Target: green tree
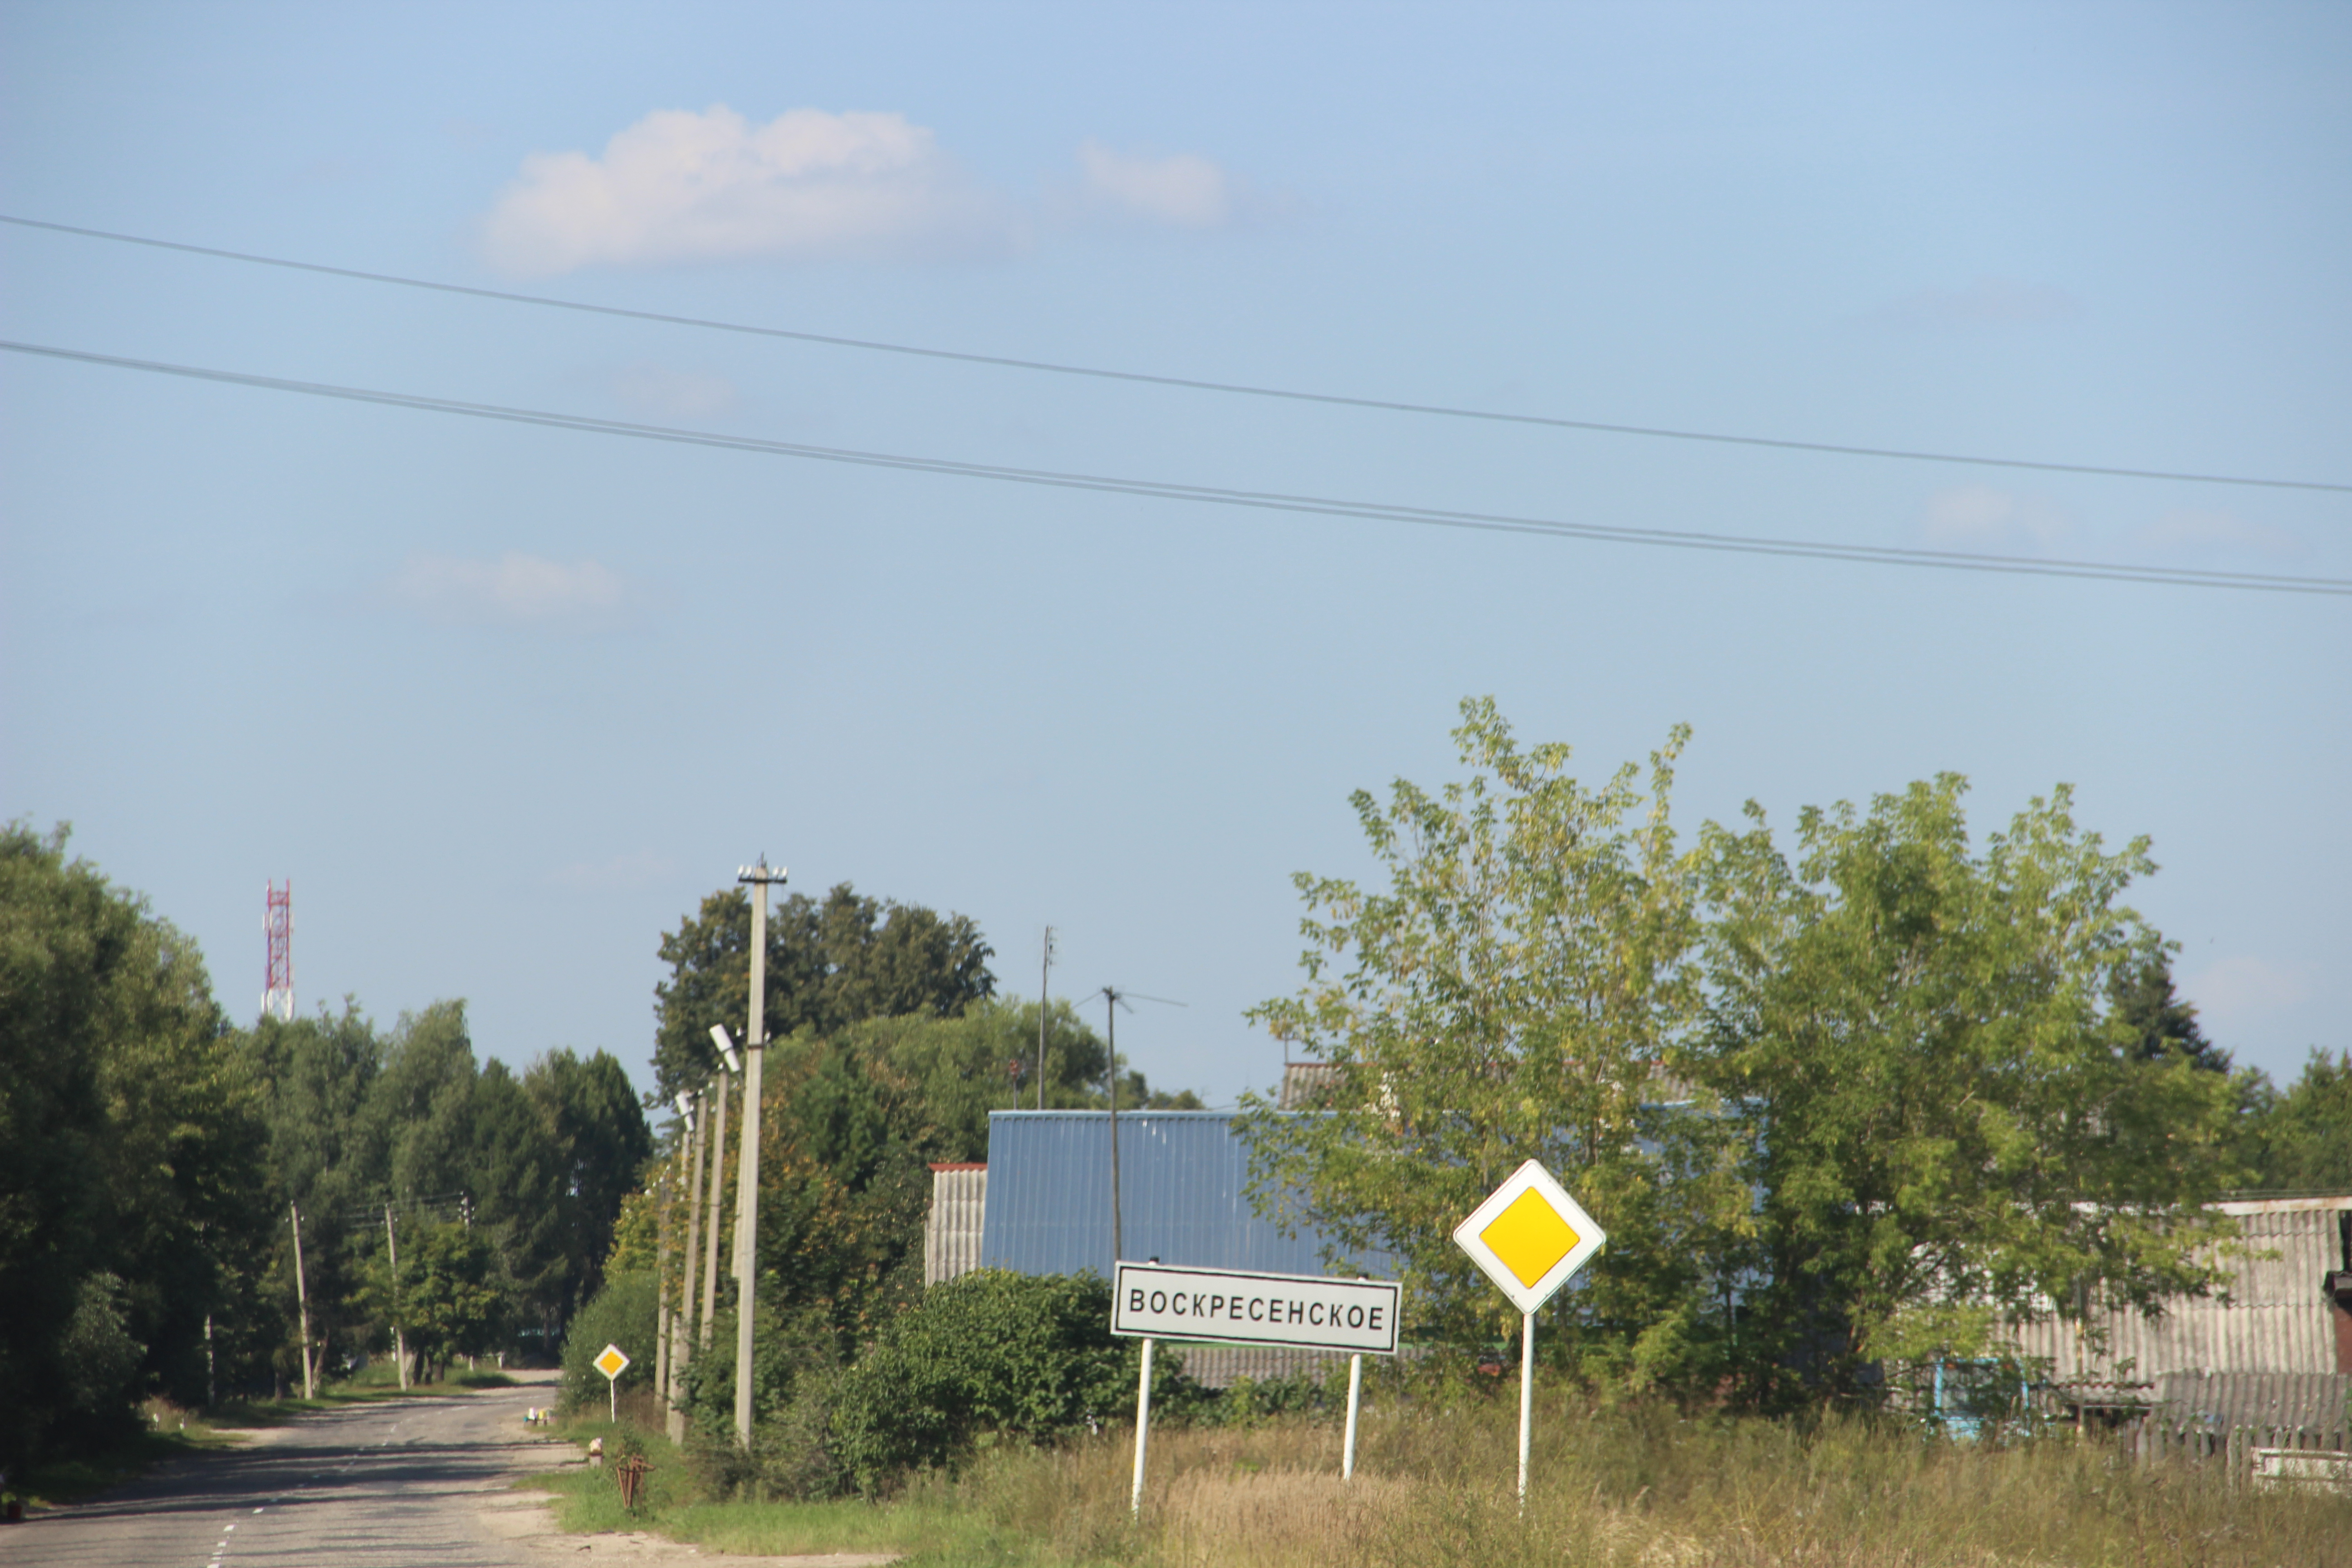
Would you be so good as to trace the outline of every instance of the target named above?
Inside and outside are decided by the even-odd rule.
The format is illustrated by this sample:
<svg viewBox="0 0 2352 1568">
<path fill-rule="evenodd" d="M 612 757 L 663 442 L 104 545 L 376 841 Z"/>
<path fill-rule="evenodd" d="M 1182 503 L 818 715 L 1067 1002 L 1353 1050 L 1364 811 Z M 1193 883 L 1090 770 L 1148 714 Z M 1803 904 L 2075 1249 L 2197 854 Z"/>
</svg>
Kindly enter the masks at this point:
<svg viewBox="0 0 2352 1568">
<path fill-rule="evenodd" d="M 917 1014 L 868 1020 L 840 1032 L 843 1045 L 908 1082 L 920 1126 L 912 1135 L 929 1161 L 982 1161 L 987 1157 L 988 1115 L 994 1110 L 1036 1107 L 1037 1005 L 988 998 L 946 1018 Z M 1106 1054 L 1102 1040 L 1064 999 L 1048 1008 L 1045 1099 L 1046 1109 L 1084 1109 L 1101 1105 Z M 1141 1100 L 1123 1097 L 1122 1105 L 1133 1109 Z"/>
<path fill-rule="evenodd" d="M 457 1356 L 487 1354 L 502 1343 L 509 1305 L 495 1246 L 488 1235 L 461 1223 L 428 1223 L 411 1229 L 401 1255 L 400 1317 L 411 1353 L 445 1367 Z"/>
<path fill-rule="evenodd" d="M 2178 1058 L 2207 1070 L 2227 1073 L 2231 1066 L 2231 1055 L 2206 1037 L 2193 1004 L 2176 994 L 2168 952 L 2159 948 L 2152 956 L 2116 971 L 2109 984 L 2110 1016 L 2134 1032 L 2133 1054 L 2140 1059 L 2152 1061 Z"/>
<path fill-rule="evenodd" d="M 372 1085 L 366 1109 L 368 1137 L 382 1152 L 382 1178 L 388 1196 L 404 1202 L 456 1196 L 468 1190 L 473 1171 L 475 1096 L 479 1072 L 462 999 L 436 1001 L 416 1014 L 403 1012 L 387 1039 L 383 1068 Z"/>
<path fill-rule="evenodd" d="M 967 1454 L 983 1433 L 1045 1441 L 1133 1413 L 1138 1381 L 1139 1342 L 1109 1335 L 1109 1287 L 1097 1276 L 1031 1278 L 992 1269 L 968 1274 L 927 1291 L 919 1306 L 891 1320 L 873 1346 L 842 1379 L 830 1420 L 829 1446 L 848 1479 L 864 1493 L 881 1491 L 918 1468 L 948 1465 Z M 1180 1363 L 1166 1369 L 1171 1378 L 1181 1376 Z"/>
<path fill-rule="evenodd" d="M 861 896 L 843 882 L 820 900 L 794 893 L 770 912 L 764 1009 L 768 1030 L 779 1039 L 808 1026 L 824 1037 L 864 1019 L 914 1015 L 948 1017 L 993 993 L 994 980 L 985 964 L 992 952 L 969 918 Z M 708 1030 L 717 1023 L 740 1035 L 747 1020 L 751 910 L 747 893 L 736 887 L 715 892 L 660 942 L 659 954 L 671 974 L 656 986 L 656 1077 L 659 1099 L 699 1084 L 718 1065 Z"/>
<path fill-rule="evenodd" d="M 2112 853 L 2074 824 L 2068 790 L 2035 801 L 1979 850 L 1969 844 L 1959 777 L 1947 773 L 1871 803 L 1802 813 L 1792 867 L 1752 804 L 1745 832 L 1708 829 L 1710 1046 L 1698 1072 L 1744 1122 L 1760 1206 L 1760 1279 L 1740 1317 L 1752 1370 L 1804 1365 L 1835 1389 L 1856 1387 L 1868 1362 L 1997 1350 L 2004 1322 L 2057 1302 L 2152 1308 L 2162 1297 L 2214 1282 L 2200 1251 L 2227 1227 L 2197 1207 L 2229 1183 L 2232 1085 L 2184 1052 L 2146 1050 L 2146 1024 L 2116 1005 L 2161 961 L 2161 941 L 2119 898 L 2150 866 L 2144 839 Z"/>
<path fill-rule="evenodd" d="M 284 1021 L 267 1015 L 237 1037 L 238 1050 L 262 1095 L 270 1191 L 268 1292 L 274 1310 L 262 1356 L 279 1384 L 298 1387 L 300 1377 L 299 1296 L 289 1208 L 299 1208 L 303 1227 L 302 1265 L 311 1331 L 320 1365 L 336 1364 L 342 1353 L 361 1349 L 367 1336 L 366 1314 L 354 1304 L 362 1283 L 357 1269 L 374 1226 L 364 1210 L 389 1189 L 387 1129 L 368 1112 L 369 1095 L 383 1065 L 384 1043 L 353 999 L 345 997 L 341 1011 Z"/>
<path fill-rule="evenodd" d="M 100 1440 L 129 1420 L 134 1396 L 158 1385 L 191 1404 L 205 1397 L 204 1324 L 215 1322 L 215 1348 L 250 1339 L 268 1237 L 267 1190 L 252 1155 L 264 1141 L 258 1100 L 212 997 L 200 954 L 191 942 L 82 859 L 67 860 L 65 829 L 40 836 L 21 823 L 0 829 L 0 1465 Z"/>
<path fill-rule="evenodd" d="M 618 1060 L 601 1049 L 583 1058 L 566 1049 L 555 1049 L 536 1059 L 525 1072 L 520 1087 L 535 1109 L 550 1152 L 561 1269 L 555 1276 L 542 1275 L 539 1289 L 558 1306 L 560 1321 L 597 1293 L 624 1198 L 637 1186 L 642 1169 L 654 1154 L 654 1140 L 636 1095 Z M 490 1191 L 486 1181 L 477 1190 Z"/>
<path fill-rule="evenodd" d="M 1385 803 L 1360 790 L 1352 798 L 1359 823 L 1387 879 L 1384 888 L 1300 874 L 1307 984 L 1296 995 L 1264 1003 L 1250 1015 L 1294 1050 L 1329 1064 L 1328 1111 L 1291 1116 L 1252 1096 L 1240 1117 L 1262 1205 L 1297 1194 L 1283 1219 L 1318 1226 L 1344 1255 L 1390 1252 L 1401 1264 L 1416 1319 L 1474 1338 L 1516 1330 L 1516 1314 L 1450 1241 L 1454 1226 L 1523 1161 L 1539 1158 L 1587 1207 L 1611 1237 L 1582 1289 L 1558 1298 L 1550 1317 L 1574 1357 L 1648 1378 L 1701 1379 L 1722 1353 L 1717 1324 L 1697 1312 L 1714 1258 L 1749 1205 L 1715 1117 L 1676 1107 L 1680 1042 L 1697 1012 L 1696 860 L 1677 847 L 1667 812 L 1680 730 L 1651 758 L 1647 787 L 1630 763 L 1594 790 L 1570 777 L 1566 745 L 1518 746 L 1491 700 L 1470 700 L 1454 737 L 1471 777 L 1433 793 L 1398 780 Z"/>
<path fill-rule="evenodd" d="M 2332 1194 L 2352 1193 L 2352 1052 L 2329 1053 L 2313 1049 L 2299 1079 L 2284 1091 L 2271 1093 L 2257 1114 L 2253 1135 L 2258 1184 L 2264 1189 L 2322 1192 Z"/>
</svg>

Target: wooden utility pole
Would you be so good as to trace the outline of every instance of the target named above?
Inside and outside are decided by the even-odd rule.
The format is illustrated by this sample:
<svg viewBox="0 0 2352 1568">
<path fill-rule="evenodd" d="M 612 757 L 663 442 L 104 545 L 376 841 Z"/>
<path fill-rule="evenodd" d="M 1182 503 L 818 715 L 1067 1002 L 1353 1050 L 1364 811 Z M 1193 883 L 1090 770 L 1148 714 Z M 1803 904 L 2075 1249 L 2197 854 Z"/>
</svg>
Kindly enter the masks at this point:
<svg viewBox="0 0 2352 1568">
<path fill-rule="evenodd" d="M 1115 1039 L 1116 1013 L 1122 997 L 1115 987 L 1104 987 L 1107 1003 L 1107 1052 L 1108 1059 L 1108 1105 L 1110 1164 L 1110 1194 L 1113 1237 L 1112 1271 L 1115 1279 L 1117 1264 L 1123 1257 L 1122 1215 L 1118 1120 L 1118 1068 Z"/>
<path fill-rule="evenodd" d="M 315 1398 L 312 1350 L 310 1322 L 307 1308 L 307 1289 L 304 1269 L 299 1206 L 289 1203 L 297 1277 L 303 1391 L 304 1399 L 309 1400 Z"/>
</svg>

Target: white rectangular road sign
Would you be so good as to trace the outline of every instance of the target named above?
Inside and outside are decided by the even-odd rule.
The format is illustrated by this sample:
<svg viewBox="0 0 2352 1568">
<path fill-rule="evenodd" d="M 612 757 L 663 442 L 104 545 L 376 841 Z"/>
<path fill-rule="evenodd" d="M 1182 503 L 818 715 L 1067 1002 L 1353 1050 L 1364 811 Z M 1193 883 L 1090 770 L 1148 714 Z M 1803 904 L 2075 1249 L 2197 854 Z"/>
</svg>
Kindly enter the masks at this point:
<svg viewBox="0 0 2352 1568">
<path fill-rule="evenodd" d="M 1116 1268 L 1113 1334 L 1242 1344 L 1293 1346 L 1383 1355 L 1397 1353 L 1401 1287 L 1397 1282 L 1210 1269 L 1121 1262 Z"/>
</svg>

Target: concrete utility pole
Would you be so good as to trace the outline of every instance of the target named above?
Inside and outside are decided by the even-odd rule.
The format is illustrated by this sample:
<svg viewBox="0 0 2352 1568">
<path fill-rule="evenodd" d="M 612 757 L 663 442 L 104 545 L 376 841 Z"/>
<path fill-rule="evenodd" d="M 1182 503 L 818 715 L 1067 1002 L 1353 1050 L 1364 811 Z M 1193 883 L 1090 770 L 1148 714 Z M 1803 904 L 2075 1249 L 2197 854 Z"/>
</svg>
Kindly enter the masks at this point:
<svg viewBox="0 0 2352 1568">
<path fill-rule="evenodd" d="M 738 1306 L 735 1423 L 740 1443 L 748 1452 L 751 1443 L 753 1352 L 761 1079 L 766 1036 L 764 1026 L 764 952 L 770 886 L 785 882 L 783 868 L 770 869 L 762 855 L 756 866 L 739 868 L 739 882 L 752 886 L 752 918 L 750 958 L 749 1016 L 738 1184 Z"/>
<path fill-rule="evenodd" d="M 307 1307 L 307 1291 L 302 1254 L 299 1206 L 289 1204 L 292 1223 L 294 1252 L 297 1271 L 298 1300 L 301 1342 L 300 1348 L 304 1396 L 306 1400 L 314 1399 L 312 1351 Z"/>
<path fill-rule="evenodd" d="M 393 1297 L 394 1347 L 400 1389 L 405 1393 L 410 1387 L 409 1368 L 405 1350 L 404 1331 L 400 1321 L 399 1286 L 395 1232 L 392 1205 L 388 1201 L 384 1209 Z"/>
<path fill-rule="evenodd" d="M 677 1103 L 688 1127 L 682 1186 L 687 1222 L 679 1308 L 671 1320 L 667 1381 L 662 1384 L 666 1404 L 666 1429 L 673 1441 L 683 1441 L 685 1422 L 680 1402 L 685 1365 L 693 1352 L 700 1243 L 701 1155 L 705 1121 L 700 1095 L 679 1094 Z"/>
<path fill-rule="evenodd" d="M 657 1300 L 655 1385 L 656 1394 L 666 1398 L 671 1386 L 671 1353 L 676 1320 L 670 1302 L 668 1263 L 671 1248 L 671 1194 L 673 1183 L 670 1172 L 665 1168 L 658 1180 L 656 1271 L 656 1297 Z"/>
<path fill-rule="evenodd" d="M 719 1254 L 719 1237 L 725 1186 L 724 1163 L 727 1136 L 728 1079 L 734 1075 L 731 1069 L 722 1072 L 714 1089 L 708 1091 L 715 1111 L 711 1133 L 706 1142 L 708 1172 L 706 1247 L 698 1340 L 699 1348 L 709 1350 L 713 1339 Z"/>
</svg>

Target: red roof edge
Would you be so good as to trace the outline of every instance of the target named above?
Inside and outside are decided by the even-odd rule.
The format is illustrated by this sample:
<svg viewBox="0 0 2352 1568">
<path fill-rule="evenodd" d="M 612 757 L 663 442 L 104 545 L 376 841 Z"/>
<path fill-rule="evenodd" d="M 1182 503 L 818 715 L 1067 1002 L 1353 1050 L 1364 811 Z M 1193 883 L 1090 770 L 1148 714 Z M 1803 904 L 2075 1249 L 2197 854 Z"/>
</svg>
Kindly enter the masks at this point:
<svg viewBox="0 0 2352 1568">
<path fill-rule="evenodd" d="M 953 1172 L 984 1171 L 988 1168 L 985 1162 L 964 1162 L 961 1163 L 930 1163 L 928 1168 L 934 1173 Z"/>
</svg>

